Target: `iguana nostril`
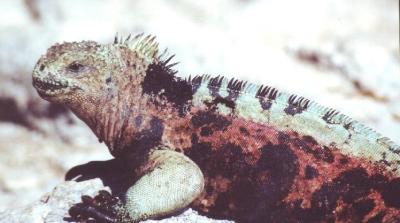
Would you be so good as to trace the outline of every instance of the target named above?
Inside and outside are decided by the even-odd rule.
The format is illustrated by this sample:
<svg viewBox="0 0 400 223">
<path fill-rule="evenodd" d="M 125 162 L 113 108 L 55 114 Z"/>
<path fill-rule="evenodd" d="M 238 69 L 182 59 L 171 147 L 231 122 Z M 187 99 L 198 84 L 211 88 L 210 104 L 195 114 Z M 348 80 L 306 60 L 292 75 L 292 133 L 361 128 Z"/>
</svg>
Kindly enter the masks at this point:
<svg viewBox="0 0 400 223">
<path fill-rule="evenodd" d="M 42 63 L 39 68 L 40 71 L 43 71 L 45 67 Z"/>
</svg>

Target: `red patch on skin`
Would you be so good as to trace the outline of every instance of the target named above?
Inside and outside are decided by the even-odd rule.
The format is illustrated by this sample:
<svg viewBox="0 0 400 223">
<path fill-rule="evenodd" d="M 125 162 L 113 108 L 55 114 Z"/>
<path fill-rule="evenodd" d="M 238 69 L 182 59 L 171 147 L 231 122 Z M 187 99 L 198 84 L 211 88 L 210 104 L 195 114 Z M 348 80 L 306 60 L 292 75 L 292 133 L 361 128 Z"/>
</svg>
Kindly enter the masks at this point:
<svg viewBox="0 0 400 223">
<path fill-rule="evenodd" d="M 261 147 L 267 144 L 274 145 L 287 145 L 293 152 L 297 158 L 298 166 L 298 173 L 295 177 L 290 190 L 286 197 L 282 201 L 289 206 L 293 205 L 296 201 L 302 200 L 300 207 L 304 209 L 311 208 L 314 193 L 319 190 L 325 185 L 331 183 L 343 173 L 359 168 L 363 169 L 369 177 L 379 174 L 383 176 L 389 181 L 395 177 L 384 168 L 383 164 L 373 163 L 367 160 L 342 154 L 338 148 L 319 145 L 312 137 L 308 136 L 304 137 L 295 132 L 280 132 L 269 125 L 249 121 L 241 118 L 228 116 L 223 116 L 230 124 L 223 129 L 218 129 L 214 130 L 208 135 L 201 135 L 201 130 L 202 126 L 196 128 L 192 124 L 190 120 L 196 113 L 192 116 L 188 116 L 183 119 L 170 120 L 165 126 L 171 126 L 167 132 L 169 141 L 174 146 L 181 149 L 190 148 L 191 140 L 192 135 L 197 135 L 199 143 L 210 143 L 212 151 L 216 151 L 228 144 L 233 144 L 240 147 L 244 156 L 245 162 L 249 165 L 256 166 L 262 154 Z M 375 206 L 365 217 L 365 220 L 370 218 L 382 211 L 392 216 L 400 216 L 400 210 L 386 206 L 380 194 L 373 189 L 365 198 L 373 199 Z M 216 188 L 212 194 L 207 197 L 203 197 L 201 202 L 209 204 L 207 208 L 212 208 L 217 197 L 216 194 L 224 192 Z M 310 179 L 306 179 L 305 170 L 307 166 L 311 167 L 319 173 Z M 266 184 L 270 181 L 268 173 L 266 175 L 260 171 L 257 181 L 262 184 Z M 348 208 L 349 204 L 341 204 L 341 197 L 337 202 L 336 211 Z M 230 204 L 231 211 L 235 211 L 235 204 Z M 225 185 L 231 186 L 233 184 L 229 183 Z M 206 178 L 208 178 L 207 173 L 204 173 Z M 216 183 L 212 180 L 208 182 Z"/>
<path fill-rule="evenodd" d="M 360 158 L 342 154 L 338 148 L 333 147 L 329 147 L 329 151 L 331 152 L 333 158 L 333 162 L 329 163 L 315 157 L 306 152 L 298 146 L 294 145 L 292 140 L 288 140 L 291 148 L 298 158 L 299 168 L 300 171 L 293 184 L 291 191 L 284 201 L 288 203 L 292 203 L 298 200 L 303 200 L 302 205 L 303 208 L 310 208 L 313 194 L 325 184 L 331 182 L 345 172 L 353 170 L 357 168 L 361 168 L 366 171 L 369 177 L 380 174 L 387 178 L 388 182 L 396 177 L 392 173 L 388 172 L 382 164 L 376 163 Z M 400 210 L 394 208 L 390 208 L 385 205 L 380 193 L 374 190 L 367 197 L 373 199 L 376 206 L 368 215 L 365 219 L 374 216 L 382 211 L 388 211 L 396 216 L 400 216 Z M 310 165 L 320 173 L 315 178 L 307 180 L 305 176 L 305 170 L 307 165 Z M 321 151 L 321 145 L 317 144 L 308 143 L 308 145 L 312 151 Z M 285 132 L 292 139 L 301 139 L 297 133 L 293 132 Z M 337 207 L 340 210 L 340 201 Z M 341 161 L 346 160 L 346 163 Z"/>
<path fill-rule="evenodd" d="M 250 154 L 254 157 L 254 161 L 258 160 L 261 154 L 260 148 L 264 145 L 269 142 L 272 144 L 278 144 L 277 137 L 278 132 L 273 129 L 269 127 L 264 125 L 260 125 L 259 123 L 249 122 L 245 120 L 236 118 L 237 119 L 229 119 L 232 123 L 228 126 L 226 130 L 222 131 L 215 131 L 212 135 L 206 136 L 200 136 L 198 141 L 205 142 L 209 142 L 215 149 L 219 148 L 228 143 L 231 143 L 239 146 L 243 149 L 243 153 Z M 245 135 L 241 132 L 240 128 L 244 127 L 249 133 L 249 135 Z"/>
</svg>

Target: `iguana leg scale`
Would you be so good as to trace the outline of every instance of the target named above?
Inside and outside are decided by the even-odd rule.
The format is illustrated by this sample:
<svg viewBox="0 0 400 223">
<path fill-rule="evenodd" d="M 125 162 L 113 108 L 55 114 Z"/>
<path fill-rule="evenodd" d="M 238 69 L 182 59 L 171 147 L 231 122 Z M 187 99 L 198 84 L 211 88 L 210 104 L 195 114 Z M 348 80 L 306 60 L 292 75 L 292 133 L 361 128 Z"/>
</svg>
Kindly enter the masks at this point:
<svg viewBox="0 0 400 223">
<path fill-rule="evenodd" d="M 89 196 L 82 196 L 82 202 L 73 206 L 70 210 L 70 214 L 73 218 L 85 222 L 93 218 L 97 222 L 113 223 L 116 222 L 137 222 L 140 220 L 155 217 L 159 217 L 167 215 L 180 210 L 188 206 L 193 200 L 197 198 L 202 191 L 204 186 L 204 181 L 202 173 L 196 164 L 183 154 L 169 150 L 156 150 L 150 154 L 149 159 L 143 166 L 142 171 L 143 176 L 122 195 L 122 203 L 118 198 L 114 197 L 107 191 L 99 191 L 99 194 L 93 198 Z"/>
<path fill-rule="evenodd" d="M 149 161 L 151 165 L 150 169 L 131 187 L 127 191 L 125 195 L 125 206 L 133 220 L 164 216 L 180 210 L 186 207 L 199 196 L 203 189 L 204 185 L 204 180 L 202 172 L 194 162 L 181 153 L 170 150 L 155 150 L 150 156 Z"/>
</svg>

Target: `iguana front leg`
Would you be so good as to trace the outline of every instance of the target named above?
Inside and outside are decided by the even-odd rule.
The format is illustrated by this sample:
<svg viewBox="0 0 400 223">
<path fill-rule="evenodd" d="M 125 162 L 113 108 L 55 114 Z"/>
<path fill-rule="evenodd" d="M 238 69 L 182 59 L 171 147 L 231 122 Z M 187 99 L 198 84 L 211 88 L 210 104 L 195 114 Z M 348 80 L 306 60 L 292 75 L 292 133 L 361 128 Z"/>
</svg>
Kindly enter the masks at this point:
<svg viewBox="0 0 400 223">
<path fill-rule="evenodd" d="M 113 197 L 109 196 L 103 192 L 94 198 L 86 196 L 82 196 L 82 203 L 77 204 L 70 209 L 71 216 L 77 220 L 85 223 L 91 219 L 101 222 L 137 222 L 145 219 L 165 216 L 182 209 L 186 207 L 195 199 L 199 196 L 203 189 L 204 185 L 204 180 L 202 172 L 195 163 L 183 154 L 170 150 L 156 150 L 151 153 L 147 162 L 142 165 L 139 171 L 143 176 L 137 181 L 121 195 L 122 201 L 118 201 Z"/>
</svg>

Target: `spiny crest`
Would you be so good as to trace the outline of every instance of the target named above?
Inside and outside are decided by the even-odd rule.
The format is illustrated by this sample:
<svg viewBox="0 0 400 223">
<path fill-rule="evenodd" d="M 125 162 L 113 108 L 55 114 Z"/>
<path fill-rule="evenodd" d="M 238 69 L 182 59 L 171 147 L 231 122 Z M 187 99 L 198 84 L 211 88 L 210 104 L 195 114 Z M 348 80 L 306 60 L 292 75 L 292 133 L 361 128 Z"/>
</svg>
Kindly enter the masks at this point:
<svg viewBox="0 0 400 223">
<path fill-rule="evenodd" d="M 354 120 L 348 116 L 339 112 L 334 109 L 325 107 L 307 99 L 293 94 L 282 92 L 273 87 L 253 84 L 239 81 L 235 79 L 228 79 L 220 75 L 213 77 L 209 74 L 204 75 L 189 77 L 186 81 L 191 84 L 194 89 L 198 88 L 202 85 L 205 85 L 209 88 L 213 88 L 218 89 L 222 86 L 227 86 L 227 90 L 237 91 L 240 94 L 248 94 L 260 99 L 264 98 L 286 107 L 288 105 L 294 106 L 311 113 L 318 117 L 322 118 L 324 120 L 329 124 L 334 124 L 341 125 L 347 129 L 351 128 L 370 139 L 376 139 L 381 143 L 387 145 L 390 150 L 395 153 L 400 154 L 400 146 L 388 138 L 381 135 L 372 129 L 359 122 Z"/>
<path fill-rule="evenodd" d="M 335 123 L 333 118 L 337 116 L 340 113 L 334 109 L 329 109 L 329 111 L 328 109 L 322 118 L 324 120 L 328 123 L 333 124 Z"/>
<path fill-rule="evenodd" d="M 154 40 L 157 37 L 150 35 L 146 35 L 145 37 L 144 32 L 133 37 L 132 37 L 130 33 L 127 38 L 123 38 L 122 36 L 118 36 L 118 34 L 115 36 L 113 44 L 116 45 L 123 45 L 136 52 L 145 58 L 148 62 L 152 63 L 156 60 L 158 60 L 166 54 L 166 49 L 160 56 L 159 53 L 158 42 Z"/>
<path fill-rule="evenodd" d="M 222 76 L 219 75 L 215 77 L 209 79 L 208 86 L 213 87 L 219 88 L 224 80 L 226 80 L 226 78 Z"/>
<path fill-rule="evenodd" d="M 247 82 L 232 78 L 228 83 L 227 88 L 231 91 L 240 92 L 244 89 L 247 84 Z"/>
<path fill-rule="evenodd" d="M 277 89 L 270 86 L 265 86 L 261 85 L 258 89 L 256 93 L 256 97 L 263 98 L 267 98 L 274 101 L 278 94 L 278 90 Z"/>
<path fill-rule="evenodd" d="M 279 92 L 278 90 L 274 88 L 269 86 L 257 85 L 233 78 L 229 79 L 221 75 L 216 76 L 214 77 L 208 74 L 198 75 L 193 77 L 189 76 L 186 81 L 194 86 L 205 85 L 211 88 L 215 88 L 216 89 L 226 85 L 228 91 L 234 91 L 240 94 L 251 94 L 257 97 L 267 97 L 271 99 L 275 99 Z"/>
<path fill-rule="evenodd" d="M 307 109 L 309 107 L 310 101 L 310 100 L 303 97 L 300 97 L 296 95 L 290 95 L 288 100 L 288 104 L 298 107 L 302 109 Z"/>
</svg>

